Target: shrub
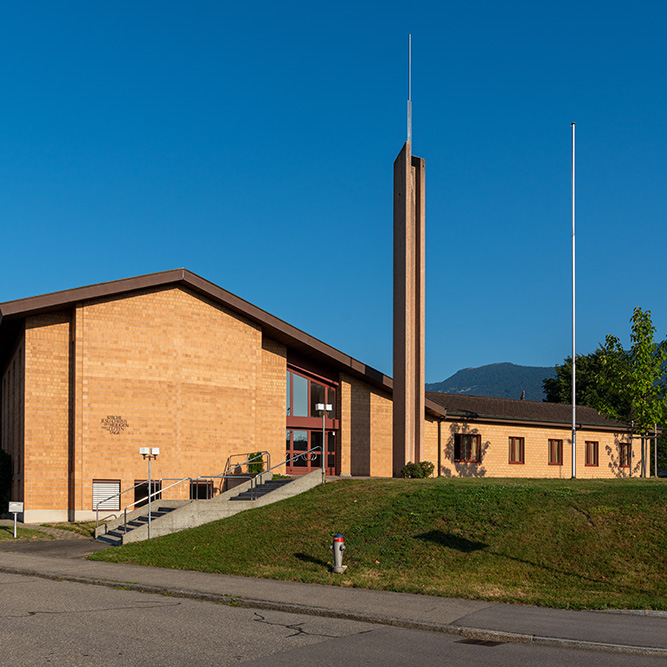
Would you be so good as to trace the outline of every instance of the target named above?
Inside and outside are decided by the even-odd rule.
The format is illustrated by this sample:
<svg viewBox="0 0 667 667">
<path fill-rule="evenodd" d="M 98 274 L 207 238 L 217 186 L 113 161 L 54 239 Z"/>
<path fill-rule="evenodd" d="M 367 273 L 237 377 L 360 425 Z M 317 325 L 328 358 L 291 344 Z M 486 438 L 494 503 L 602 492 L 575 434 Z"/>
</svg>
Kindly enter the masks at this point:
<svg viewBox="0 0 667 667">
<path fill-rule="evenodd" d="M 263 452 L 257 452 L 249 454 L 248 459 L 248 473 L 260 473 L 264 471 Z"/>
<path fill-rule="evenodd" d="M 423 461 L 421 462 L 410 462 L 402 469 L 401 473 L 404 478 L 424 478 L 429 477 L 433 474 L 435 467 L 433 463 L 429 461 Z"/>
</svg>

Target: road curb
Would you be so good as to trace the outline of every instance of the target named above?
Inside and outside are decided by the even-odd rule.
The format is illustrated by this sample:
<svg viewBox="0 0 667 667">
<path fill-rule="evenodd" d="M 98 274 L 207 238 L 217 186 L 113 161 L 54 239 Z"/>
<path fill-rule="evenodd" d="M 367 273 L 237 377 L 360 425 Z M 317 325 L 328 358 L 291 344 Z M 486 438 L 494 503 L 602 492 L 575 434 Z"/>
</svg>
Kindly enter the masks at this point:
<svg viewBox="0 0 667 667">
<path fill-rule="evenodd" d="M 472 640 L 530 644 L 546 646 L 620 653 L 624 654 L 667 657 L 667 649 L 661 648 L 587 641 L 484 629 L 448 624 L 431 623 L 355 612 L 336 610 L 294 603 L 286 603 L 221 594 L 214 594 L 191 590 L 148 585 L 120 580 L 101 579 L 63 574 L 47 573 L 26 568 L 0 566 L 0 572 L 41 578 L 56 581 L 64 581 L 166 596 L 210 602 L 252 609 L 260 609 L 362 622 L 457 635 Z"/>
</svg>

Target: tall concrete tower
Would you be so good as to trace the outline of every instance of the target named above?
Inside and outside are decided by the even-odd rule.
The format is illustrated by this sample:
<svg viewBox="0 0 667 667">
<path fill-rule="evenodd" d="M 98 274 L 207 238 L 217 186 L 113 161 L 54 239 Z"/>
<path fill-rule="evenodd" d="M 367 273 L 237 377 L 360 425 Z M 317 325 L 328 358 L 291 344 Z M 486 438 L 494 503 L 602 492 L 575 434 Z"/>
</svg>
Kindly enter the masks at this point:
<svg viewBox="0 0 667 667">
<path fill-rule="evenodd" d="M 408 461 L 420 461 L 422 455 L 425 409 L 425 160 L 411 155 L 411 142 L 407 140 L 394 163 L 394 248 L 393 341 L 393 476 L 397 476 Z"/>
</svg>

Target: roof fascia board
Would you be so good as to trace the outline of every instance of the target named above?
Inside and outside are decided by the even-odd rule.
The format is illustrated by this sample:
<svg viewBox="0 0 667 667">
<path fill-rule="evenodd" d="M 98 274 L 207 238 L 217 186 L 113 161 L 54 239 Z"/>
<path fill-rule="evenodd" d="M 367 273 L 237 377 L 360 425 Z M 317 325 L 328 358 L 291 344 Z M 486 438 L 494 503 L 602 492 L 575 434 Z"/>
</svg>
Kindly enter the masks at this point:
<svg viewBox="0 0 667 667">
<path fill-rule="evenodd" d="M 185 269 L 181 268 L 141 276 L 123 279 L 0 303 L 0 318 L 15 319 L 50 311 L 72 307 L 82 302 L 101 298 L 118 296 L 135 291 L 171 285 L 183 285 L 210 298 L 235 312 L 261 324 L 268 337 L 276 336 L 298 347 L 305 347 L 338 368 L 381 389 L 391 392 L 394 386 L 391 378 L 349 356 L 207 280 Z"/>
<path fill-rule="evenodd" d="M 138 290 L 165 285 L 172 283 L 182 282 L 184 277 L 184 269 L 176 269 L 163 272 L 113 281 L 21 299 L 0 303 L 0 314 L 4 317 L 23 317 L 40 313 L 49 310 L 70 307 L 78 303 L 103 297 L 119 295 Z"/>
<path fill-rule="evenodd" d="M 550 422 L 538 420 L 526 420 L 507 418 L 493 417 L 489 417 L 482 415 L 474 415 L 474 416 L 450 413 L 447 413 L 443 421 L 460 422 L 480 422 L 492 424 L 508 424 L 520 426 L 531 426 L 543 428 L 571 428 L 571 425 L 566 422 Z M 632 430 L 630 426 L 621 424 L 613 425 L 591 424 L 577 423 L 577 431 L 597 431 L 620 432 L 629 432 Z"/>
</svg>

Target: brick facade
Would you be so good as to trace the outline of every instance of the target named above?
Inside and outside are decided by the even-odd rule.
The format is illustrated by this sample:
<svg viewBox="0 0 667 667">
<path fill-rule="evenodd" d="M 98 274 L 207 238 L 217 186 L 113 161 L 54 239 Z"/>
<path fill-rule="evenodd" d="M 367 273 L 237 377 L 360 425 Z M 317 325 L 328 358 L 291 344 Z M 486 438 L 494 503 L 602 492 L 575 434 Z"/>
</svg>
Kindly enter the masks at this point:
<svg viewBox="0 0 667 667">
<path fill-rule="evenodd" d="M 442 424 L 442 456 L 441 475 L 448 477 L 479 477 L 484 476 L 501 477 L 556 478 L 569 479 L 571 475 L 571 427 L 549 428 L 538 425 L 533 426 L 447 421 Z M 619 443 L 630 441 L 628 433 L 615 433 L 606 431 L 583 430 L 577 432 L 577 451 L 576 472 L 578 478 L 603 478 L 626 477 L 639 474 L 639 464 L 636 459 L 630 469 L 619 466 Z M 479 434 L 481 444 L 481 461 L 477 463 L 456 462 L 454 456 L 455 433 Z M 523 438 L 524 450 L 523 463 L 509 463 L 509 441 L 510 437 Z M 549 464 L 548 449 L 550 439 L 562 441 L 562 465 Z M 598 442 L 598 466 L 585 466 L 585 441 Z"/>
<path fill-rule="evenodd" d="M 345 374 L 341 374 L 340 388 L 341 400 L 341 473 L 360 476 L 392 477 L 392 403 L 390 395 Z"/>
<path fill-rule="evenodd" d="M 533 426 L 489 423 L 482 420 L 475 422 L 462 422 L 449 419 L 441 420 L 427 414 L 425 420 L 423 450 L 420 460 L 433 462 L 436 474 L 446 477 L 499 477 L 556 478 L 569 479 L 571 475 L 571 430 L 568 426 L 547 428 L 538 424 Z M 341 382 L 342 404 L 342 473 L 351 475 L 391 477 L 392 439 L 391 435 L 392 413 L 391 397 L 362 382 L 343 376 Z M 632 462 L 629 468 L 620 466 L 620 445 L 631 441 L 628 432 L 612 432 L 604 430 L 584 429 L 577 433 L 577 478 L 619 478 L 639 475 L 641 463 L 639 438 L 635 438 L 632 444 Z M 481 451 L 481 462 L 461 462 L 455 460 L 454 443 L 457 432 L 480 435 Z M 523 463 L 509 463 L 509 437 L 523 438 Z M 548 439 L 562 440 L 562 465 L 548 464 Z M 586 441 L 598 442 L 598 466 L 586 465 Z"/>
<path fill-rule="evenodd" d="M 70 420 L 70 353 L 71 319 L 68 312 L 28 317 L 25 326 L 25 379 L 24 482 L 23 486 L 25 506 L 49 511 L 42 519 L 58 519 L 62 513 L 57 511 L 68 506 L 68 479 Z"/>
<path fill-rule="evenodd" d="M 286 348 L 262 336 L 260 326 L 182 288 L 167 288 L 79 304 L 71 311 L 26 318 L 25 333 L 25 371 L 15 368 L 23 347 L 19 346 L 3 376 L 3 446 L 25 465 L 24 500 L 27 520 L 86 518 L 92 514 L 92 480 L 118 480 L 123 490 L 147 478 L 147 465 L 139 454 L 139 448 L 160 446 L 160 455 L 153 465 L 153 477 L 168 480 L 220 474 L 229 455 L 269 450 L 274 464 L 284 457 Z M 25 454 L 21 457 L 18 421 L 21 379 L 25 377 Z M 169 497 L 189 497 L 189 483 L 180 484 L 168 493 Z M 128 425 L 112 432 L 109 418 L 118 418 Z M 134 500 L 131 493 L 123 505 Z"/>
<path fill-rule="evenodd" d="M 286 420 L 285 397 L 288 353 L 313 354 L 313 362 L 338 381 L 337 470 L 343 475 L 386 477 L 392 476 L 393 420 L 391 380 L 226 293 L 222 297 L 199 278 L 191 275 L 117 293 L 105 286 L 88 288 L 87 298 L 71 299 L 57 308 L 38 304 L 32 309 L 15 308 L 22 317 L 3 330 L 1 447 L 12 455 L 14 472 L 12 499 L 25 501 L 25 521 L 84 519 L 93 517 L 93 480 L 117 481 L 124 490 L 147 478 L 147 464 L 138 452 L 140 447 L 160 447 L 160 455 L 153 465 L 153 479 L 163 479 L 163 488 L 178 479 L 221 474 L 230 455 L 268 450 L 273 464 L 284 461 Z M 426 410 L 420 459 L 433 461 L 442 476 L 570 477 L 569 427 L 457 420 L 435 404 Z M 620 444 L 627 441 L 628 433 L 583 428 L 578 437 L 578 477 L 622 477 L 639 474 L 639 444 L 634 443 L 631 467 L 620 466 Z M 481 435 L 482 455 L 479 464 L 454 461 L 454 435 L 465 431 Z M 508 463 L 510 436 L 524 438 L 524 464 Z M 563 440 L 563 465 L 548 464 L 548 439 Z M 585 466 L 585 441 L 598 441 L 598 466 Z M 185 498 L 191 491 L 187 481 L 165 493 L 166 498 Z M 122 501 L 123 508 L 135 499 L 131 492 Z M 3 318 L 11 308 L 1 303 Z"/>
</svg>

